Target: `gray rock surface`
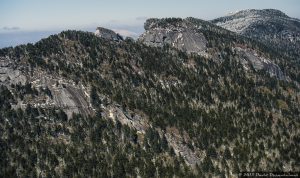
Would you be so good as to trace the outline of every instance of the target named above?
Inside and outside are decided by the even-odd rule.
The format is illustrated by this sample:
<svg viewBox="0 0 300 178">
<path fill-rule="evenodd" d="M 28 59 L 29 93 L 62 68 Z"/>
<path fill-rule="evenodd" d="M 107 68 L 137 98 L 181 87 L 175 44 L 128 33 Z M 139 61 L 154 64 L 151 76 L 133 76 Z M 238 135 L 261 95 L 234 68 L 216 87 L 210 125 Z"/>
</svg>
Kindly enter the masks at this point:
<svg viewBox="0 0 300 178">
<path fill-rule="evenodd" d="M 108 29 L 101 27 L 97 27 L 96 32 L 95 30 L 95 35 L 99 37 L 104 38 L 110 40 L 119 41 L 123 41 L 123 37 L 117 33 L 109 29 Z"/>
<path fill-rule="evenodd" d="M 10 88 L 11 84 L 19 84 L 24 85 L 27 83 L 31 83 L 32 87 L 39 91 L 41 87 L 42 88 L 48 88 L 51 92 L 53 98 L 43 95 L 34 96 L 34 97 L 25 96 L 23 101 L 19 100 L 12 108 L 20 108 L 25 109 L 28 103 L 29 104 L 34 107 L 50 108 L 48 107 L 62 108 L 70 117 L 74 113 L 80 113 L 86 115 L 93 114 L 93 111 L 89 104 L 89 96 L 84 93 L 88 93 L 85 88 L 81 86 L 73 84 L 75 83 L 58 76 L 50 75 L 40 69 L 36 69 L 31 72 L 24 70 L 25 66 L 24 67 L 22 63 L 17 65 L 15 61 L 7 57 L 0 57 L 0 84 L 5 85 Z"/>
<path fill-rule="evenodd" d="M 1 84 L 14 83 L 12 84 L 20 83 L 25 84 L 26 78 L 19 69 L 17 69 L 14 63 L 14 61 L 8 58 L 3 57 L 1 58 L 0 59 L 0 82 Z"/>
<path fill-rule="evenodd" d="M 148 122 L 148 118 L 144 115 L 143 114 L 130 111 L 126 111 L 122 109 L 119 105 L 115 104 L 111 104 L 103 108 L 105 115 L 103 116 L 112 119 L 115 123 L 117 119 L 121 124 L 126 125 L 137 130 L 137 133 L 141 134 L 145 134 L 147 129 L 152 125 Z M 184 136 L 180 135 L 179 131 L 178 130 L 174 131 L 174 129 L 168 129 L 165 131 L 163 131 L 159 129 L 158 131 L 160 134 L 165 136 L 170 147 L 171 146 L 174 150 L 175 154 L 179 156 L 182 156 L 183 160 L 189 165 L 194 167 L 195 165 L 200 163 L 201 158 L 198 156 L 199 152 L 195 150 L 194 151 L 189 148 L 185 142 Z"/>
<path fill-rule="evenodd" d="M 89 106 L 88 99 L 84 94 L 83 89 L 78 87 L 79 86 L 74 86 L 69 84 L 65 84 L 64 83 L 65 87 L 60 87 L 52 88 L 53 97 L 53 101 L 54 105 L 64 109 L 68 116 L 71 116 L 73 112 L 74 113 L 78 113 L 82 114 L 86 116 L 92 114 L 92 108 Z"/>
<path fill-rule="evenodd" d="M 242 64 L 247 71 L 250 67 L 253 67 L 256 71 L 263 70 L 269 73 L 270 75 L 282 80 L 286 79 L 285 75 L 283 73 L 278 65 L 277 65 L 269 59 L 266 58 L 257 54 L 256 51 L 246 48 L 246 49 L 238 47 L 237 48 L 236 46 L 235 51 L 241 57 L 239 58 Z"/>
<path fill-rule="evenodd" d="M 167 44 L 180 50 L 190 53 L 199 53 L 205 50 L 207 42 L 203 34 L 198 31 L 197 30 L 194 25 L 193 25 L 184 19 L 148 19 L 145 23 L 144 27 L 146 32 L 139 37 L 138 41 L 150 46 L 161 47 Z"/>
</svg>

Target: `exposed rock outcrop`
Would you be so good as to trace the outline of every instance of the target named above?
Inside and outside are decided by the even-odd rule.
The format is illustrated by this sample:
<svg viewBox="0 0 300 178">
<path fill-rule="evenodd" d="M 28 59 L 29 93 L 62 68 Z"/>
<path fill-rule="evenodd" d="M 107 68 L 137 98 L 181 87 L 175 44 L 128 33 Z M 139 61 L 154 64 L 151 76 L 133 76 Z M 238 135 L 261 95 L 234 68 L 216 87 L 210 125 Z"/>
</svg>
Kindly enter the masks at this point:
<svg viewBox="0 0 300 178">
<path fill-rule="evenodd" d="M 240 57 L 240 60 L 244 68 L 247 70 L 251 67 L 253 67 L 256 71 L 263 70 L 269 73 L 270 75 L 282 80 L 286 79 L 286 76 L 285 76 L 280 68 L 280 67 L 270 60 L 262 56 L 258 55 L 256 51 L 250 49 L 238 47 L 237 48 L 236 46 L 235 51 Z"/>
<path fill-rule="evenodd" d="M 152 126 L 151 125 L 146 116 L 140 113 L 136 113 L 131 111 L 126 111 L 116 104 L 111 104 L 103 108 L 105 117 L 112 119 L 115 123 L 118 120 L 121 124 L 126 125 L 132 128 L 137 130 L 137 133 L 141 134 L 145 134 L 147 129 L 148 129 Z M 170 147 L 172 147 L 174 151 L 177 156 L 182 156 L 182 157 L 186 164 L 187 164 L 193 167 L 200 163 L 201 158 L 198 155 L 200 154 L 199 150 L 194 150 L 194 151 L 189 148 L 185 142 L 185 140 L 184 136 L 180 135 L 179 131 L 177 129 L 173 128 L 169 128 L 164 131 L 160 129 L 158 129 L 160 135 L 164 135 L 165 136 Z"/>
<path fill-rule="evenodd" d="M 73 82 L 65 79 L 61 77 L 53 75 L 52 76 L 41 70 L 37 69 L 33 71 L 29 72 L 22 69 L 26 67 L 21 64 L 16 65 L 14 60 L 6 57 L 0 59 L 0 84 L 5 85 L 9 87 L 13 84 L 24 85 L 30 83 L 33 89 L 39 90 L 47 88 L 51 93 L 52 97 L 44 95 L 40 95 L 33 97 L 25 97 L 23 101 L 20 100 L 12 106 L 16 108 L 21 108 L 25 109 L 28 103 L 29 104 L 34 107 L 50 108 L 53 107 L 63 109 L 69 117 L 74 113 L 80 113 L 87 116 L 93 114 L 93 110 L 88 101 L 89 97 L 85 88 L 81 85 L 77 85 Z"/>
<path fill-rule="evenodd" d="M 204 34 L 208 31 L 216 33 L 223 33 L 228 35 L 231 33 L 232 37 L 237 36 L 235 33 L 230 32 L 215 25 L 211 23 L 203 21 L 199 19 L 191 18 L 182 19 L 178 18 L 154 19 L 153 18 L 147 20 L 144 25 L 146 32 L 139 37 L 138 41 L 150 46 L 161 47 L 165 45 L 169 45 L 185 52 L 192 53 L 196 53 L 205 56 L 207 53 L 208 47 L 206 38 Z M 271 75 L 281 80 L 285 80 L 287 78 L 282 71 L 279 66 L 272 61 L 272 60 L 258 54 L 258 53 L 255 49 L 235 47 L 234 49 L 239 59 L 246 70 L 250 69 L 250 68 L 256 71 L 264 70 Z M 281 18 L 289 18 L 285 14 L 279 11 L 268 10 L 264 11 L 249 10 L 247 11 L 238 13 L 237 17 L 243 17 L 248 14 L 253 14 L 254 17 L 258 17 L 266 14 L 269 16 L 277 16 Z M 216 60 L 221 59 L 220 56 L 216 56 Z M 238 43 L 235 44 L 239 47 Z M 213 55 L 218 53 L 214 52 Z M 232 40 L 229 37 L 228 40 Z"/>
<path fill-rule="evenodd" d="M 101 27 L 97 27 L 95 34 L 96 36 L 104 38 L 110 40 L 119 41 L 123 41 L 123 37 L 117 33 L 109 29 L 108 29 Z"/>
<path fill-rule="evenodd" d="M 183 51 L 190 53 L 199 53 L 205 50 L 206 48 L 207 41 L 202 33 L 198 32 L 194 25 L 184 19 L 171 18 L 169 19 L 148 19 L 145 23 L 144 27 L 146 32 L 139 37 L 138 41 L 150 46 L 161 47 L 165 45 L 169 45 Z"/>
<path fill-rule="evenodd" d="M 20 83 L 24 84 L 26 80 L 26 78 L 19 69 L 15 66 L 14 61 L 7 57 L 1 57 L 0 60 L 0 83 L 4 83 L 2 84 L 9 83 L 13 83 L 15 84 L 20 82 Z"/>
</svg>

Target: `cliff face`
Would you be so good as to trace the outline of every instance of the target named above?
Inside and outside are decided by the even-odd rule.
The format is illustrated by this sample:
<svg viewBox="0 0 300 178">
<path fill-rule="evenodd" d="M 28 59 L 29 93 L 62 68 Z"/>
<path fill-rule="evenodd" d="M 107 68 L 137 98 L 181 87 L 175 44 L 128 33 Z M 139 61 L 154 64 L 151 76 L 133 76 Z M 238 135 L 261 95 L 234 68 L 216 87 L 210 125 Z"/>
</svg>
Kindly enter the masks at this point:
<svg viewBox="0 0 300 178">
<path fill-rule="evenodd" d="M 150 46 L 161 47 L 165 45 L 169 45 L 185 52 L 192 53 L 199 53 L 205 50 L 206 48 L 207 41 L 202 33 L 198 32 L 197 31 L 194 26 L 187 21 L 183 19 L 177 19 L 150 19 L 145 22 L 145 28 L 146 32 L 139 37 L 138 41 Z"/>
<path fill-rule="evenodd" d="M 247 72 L 252 66 L 256 72 L 262 70 L 268 73 L 269 73 L 269 75 L 277 78 L 280 80 L 285 80 L 287 79 L 278 65 L 273 62 L 269 59 L 259 55 L 256 51 L 248 48 L 244 48 L 236 47 L 235 50 L 234 50 L 239 57 L 241 63 Z"/>
<path fill-rule="evenodd" d="M 15 86 L 19 87 L 26 86 L 30 86 L 29 90 L 33 90 L 38 92 L 41 94 L 29 96 L 26 96 L 26 91 L 21 91 L 25 96 L 22 100 L 18 100 L 11 106 L 14 108 L 20 108 L 25 109 L 28 104 L 33 107 L 52 108 L 60 108 L 64 110 L 69 117 L 71 117 L 73 113 L 82 114 L 86 116 L 93 115 L 93 111 L 91 106 L 89 102 L 89 97 L 87 89 L 83 85 L 79 84 L 75 84 L 75 82 L 64 77 L 56 75 L 51 75 L 44 70 L 38 69 L 30 69 L 30 73 L 26 68 L 28 69 L 29 65 L 20 63 L 8 57 L 2 57 L 0 60 L 0 84 L 7 86 L 12 90 L 11 86 Z M 47 90 L 47 93 L 43 92 Z"/>
<path fill-rule="evenodd" d="M 104 38 L 109 40 L 118 41 L 122 41 L 123 39 L 123 37 L 117 33 L 116 33 L 112 30 L 101 27 L 97 27 L 96 32 L 95 30 L 95 35 L 99 37 Z"/>
</svg>

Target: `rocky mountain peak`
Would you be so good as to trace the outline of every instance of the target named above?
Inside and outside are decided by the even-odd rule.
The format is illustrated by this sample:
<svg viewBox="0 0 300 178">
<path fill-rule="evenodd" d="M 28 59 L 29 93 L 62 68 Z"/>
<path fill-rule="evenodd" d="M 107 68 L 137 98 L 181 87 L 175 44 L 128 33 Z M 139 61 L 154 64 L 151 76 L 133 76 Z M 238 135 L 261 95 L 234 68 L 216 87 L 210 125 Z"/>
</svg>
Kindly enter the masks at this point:
<svg viewBox="0 0 300 178">
<path fill-rule="evenodd" d="M 167 44 L 180 50 L 190 53 L 200 53 L 206 49 L 207 41 L 202 33 L 197 30 L 196 26 L 189 22 L 188 20 L 179 18 L 167 18 L 159 19 L 151 18 L 146 21 L 144 27 L 146 31 L 139 37 L 138 41 L 150 46 L 161 47 Z"/>
<path fill-rule="evenodd" d="M 275 9 L 264 9 L 260 10 L 256 9 L 248 9 L 246 10 L 242 10 L 230 15 L 239 17 L 243 16 L 244 17 L 256 15 L 266 17 L 283 17 L 288 18 L 288 16 L 286 14 L 279 10 Z"/>
<path fill-rule="evenodd" d="M 282 49 L 290 48 L 288 50 L 298 53 L 300 45 L 300 19 L 291 18 L 284 13 L 278 10 L 272 9 L 265 9 L 261 10 L 249 9 L 250 10 L 245 10 L 232 14 L 212 20 L 211 22 L 230 31 L 235 32 L 241 35 L 256 39 L 265 44 L 269 46 L 271 44 L 277 46 Z"/>
<path fill-rule="evenodd" d="M 112 30 L 101 27 L 97 27 L 95 34 L 96 36 L 104 38 L 110 40 L 118 41 L 122 41 L 123 39 L 123 37 L 119 34 L 115 32 Z"/>
<path fill-rule="evenodd" d="M 223 17 L 218 18 L 211 21 L 213 23 L 234 32 L 242 33 L 251 25 L 263 22 L 272 21 L 278 21 L 282 20 L 284 21 L 289 19 L 289 17 L 284 13 L 278 10 L 272 9 L 265 9 L 261 10 L 253 9 L 249 9 L 245 10 L 239 11 L 235 13 L 232 13 Z"/>
</svg>

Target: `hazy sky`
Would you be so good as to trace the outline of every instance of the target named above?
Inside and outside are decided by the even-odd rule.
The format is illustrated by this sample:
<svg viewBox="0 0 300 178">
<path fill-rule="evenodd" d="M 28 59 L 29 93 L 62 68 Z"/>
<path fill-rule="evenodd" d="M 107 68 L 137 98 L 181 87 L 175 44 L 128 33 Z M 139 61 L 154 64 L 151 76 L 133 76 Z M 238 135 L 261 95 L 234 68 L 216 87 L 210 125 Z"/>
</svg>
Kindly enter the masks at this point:
<svg viewBox="0 0 300 178">
<path fill-rule="evenodd" d="M 60 31 L 66 29 L 79 29 L 92 31 L 98 26 L 103 26 L 121 31 L 125 34 L 137 35 L 143 30 L 142 25 L 147 17 L 187 17 L 191 16 L 203 19 L 211 19 L 228 14 L 229 12 L 233 12 L 244 9 L 249 9 L 253 8 L 257 9 L 272 8 L 278 9 L 290 16 L 300 18 L 300 0 L 204 0 L 129 0 L 0 0 L 0 34 L 31 31 Z"/>
<path fill-rule="evenodd" d="M 127 23 L 130 25 L 134 25 L 144 21 L 144 17 L 186 17 L 190 16 L 197 17 L 204 19 L 211 19 L 228 13 L 234 11 L 251 8 L 275 8 L 283 11 L 289 15 L 295 17 L 300 17 L 300 0 L 205 0 L 182 0 L 178 1 L 174 0 L 0 0 L 0 25 L 7 30 L 14 30 L 10 28 L 29 30 L 37 30 L 69 28 L 91 26 L 99 24 L 114 23 Z"/>
</svg>

